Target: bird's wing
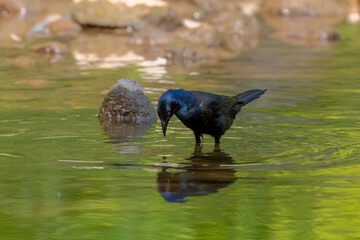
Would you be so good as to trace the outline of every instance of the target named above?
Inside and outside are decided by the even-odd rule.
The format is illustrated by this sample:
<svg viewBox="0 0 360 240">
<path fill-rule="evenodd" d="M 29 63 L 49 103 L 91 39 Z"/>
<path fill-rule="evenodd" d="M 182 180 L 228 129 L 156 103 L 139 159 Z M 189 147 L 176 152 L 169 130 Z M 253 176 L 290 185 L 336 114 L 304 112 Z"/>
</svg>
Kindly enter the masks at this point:
<svg viewBox="0 0 360 240">
<path fill-rule="evenodd" d="M 215 117 L 219 115 L 220 114 L 229 115 L 231 109 L 235 106 L 237 102 L 235 98 L 233 97 L 224 96 L 203 92 L 195 91 L 191 91 L 191 93 L 194 97 L 194 105 L 198 105 L 201 108 L 203 115 L 210 117 Z"/>
<path fill-rule="evenodd" d="M 194 91 L 189 92 L 194 96 L 194 106 L 200 106 L 200 108 L 206 110 L 206 109 L 211 110 L 218 110 L 220 107 L 221 101 L 221 97 L 215 94 L 208 93 L 204 92 Z"/>
</svg>

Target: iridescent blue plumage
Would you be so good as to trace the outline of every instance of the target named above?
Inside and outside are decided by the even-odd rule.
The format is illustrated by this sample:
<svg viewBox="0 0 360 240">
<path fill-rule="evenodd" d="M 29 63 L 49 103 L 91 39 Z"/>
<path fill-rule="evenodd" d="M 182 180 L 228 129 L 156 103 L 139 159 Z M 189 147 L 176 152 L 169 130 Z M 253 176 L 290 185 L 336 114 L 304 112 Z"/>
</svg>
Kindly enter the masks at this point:
<svg viewBox="0 0 360 240">
<path fill-rule="evenodd" d="M 220 138 L 231 126 L 236 115 L 244 105 L 260 97 L 266 90 L 257 90 L 259 89 L 250 90 L 232 97 L 213 94 L 204 92 L 194 91 L 187 91 L 183 89 L 173 90 L 171 89 L 164 93 L 160 98 L 158 102 L 157 110 L 162 126 L 164 136 L 165 136 L 168 123 L 170 119 L 174 114 L 189 128 L 194 132 L 197 144 L 200 144 L 200 137 L 203 134 L 208 134 L 214 137 L 215 139 L 216 146 L 219 146 Z"/>
</svg>

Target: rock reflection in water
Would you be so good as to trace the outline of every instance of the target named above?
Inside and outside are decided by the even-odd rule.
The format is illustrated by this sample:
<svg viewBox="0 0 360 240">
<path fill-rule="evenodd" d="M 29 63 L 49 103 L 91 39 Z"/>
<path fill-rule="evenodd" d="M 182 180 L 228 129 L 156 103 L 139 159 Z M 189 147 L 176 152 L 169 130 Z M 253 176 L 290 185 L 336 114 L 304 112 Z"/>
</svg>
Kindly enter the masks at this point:
<svg viewBox="0 0 360 240">
<path fill-rule="evenodd" d="M 235 168 L 229 167 L 233 162 L 232 157 L 224 152 L 218 151 L 203 153 L 201 151 L 195 151 L 188 160 L 187 166 L 183 168 L 181 172 L 169 172 L 167 167 L 162 167 L 162 169 L 157 176 L 157 185 L 158 191 L 167 202 L 185 202 L 184 198 L 192 196 L 201 196 L 216 192 L 220 189 L 228 186 L 237 180 Z M 221 166 L 226 164 L 226 167 Z"/>
<path fill-rule="evenodd" d="M 151 127 L 153 123 L 145 123 L 141 124 L 131 123 L 126 123 L 114 121 L 104 120 L 105 121 L 100 121 L 100 125 L 103 129 L 103 130 L 109 137 L 109 142 L 115 144 L 119 143 L 132 142 L 140 141 L 142 140 L 142 136 L 144 136 Z"/>
</svg>

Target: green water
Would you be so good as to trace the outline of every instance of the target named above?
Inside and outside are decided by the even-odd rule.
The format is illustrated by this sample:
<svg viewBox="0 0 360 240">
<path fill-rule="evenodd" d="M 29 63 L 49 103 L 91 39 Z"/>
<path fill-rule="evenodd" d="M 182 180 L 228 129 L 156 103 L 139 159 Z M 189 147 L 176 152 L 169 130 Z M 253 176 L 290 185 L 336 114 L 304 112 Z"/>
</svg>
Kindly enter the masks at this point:
<svg viewBox="0 0 360 240">
<path fill-rule="evenodd" d="M 167 73 L 160 78 L 150 77 L 139 67 L 133 65 L 119 69 L 97 69 L 79 70 L 71 56 L 57 63 L 40 62 L 35 68 L 19 69 L 11 65 L 11 59 L 22 53 L 16 50 L 2 51 L 0 62 L 0 239 L 212 239 L 360 239 L 360 166 L 359 162 L 360 98 L 360 47 L 358 26 L 339 25 L 338 29 L 343 37 L 341 42 L 332 48 L 319 50 L 305 47 L 290 46 L 265 37 L 256 49 L 242 53 L 237 58 L 214 64 L 187 69 L 182 73 Z M 222 139 L 222 152 L 213 152 L 214 139 L 206 135 L 202 150 L 194 149 L 193 134 L 174 118 L 169 125 L 167 137 L 163 139 L 159 122 L 136 133 L 133 126 L 118 130 L 101 126 L 96 116 L 106 90 L 119 78 L 134 78 L 140 82 L 151 100 L 155 102 L 164 89 L 183 88 L 232 95 L 251 88 L 268 88 L 266 94 L 242 110 L 233 126 Z M 36 87 L 18 83 L 30 79 L 46 79 L 49 85 Z M 129 133 L 125 139 L 117 133 Z"/>
</svg>

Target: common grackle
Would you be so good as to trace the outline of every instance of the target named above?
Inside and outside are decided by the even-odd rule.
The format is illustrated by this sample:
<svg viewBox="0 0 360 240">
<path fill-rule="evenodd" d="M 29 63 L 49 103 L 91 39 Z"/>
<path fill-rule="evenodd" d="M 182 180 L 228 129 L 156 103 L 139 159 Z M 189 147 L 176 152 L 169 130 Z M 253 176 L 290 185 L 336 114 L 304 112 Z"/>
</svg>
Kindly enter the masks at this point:
<svg viewBox="0 0 360 240">
<path fill-rule="evenodd" d="M 184 125 L 191 129 L 194 133 L 197 145 L 201 144 L 200 137 L 204 134 L 209 134 L 215 138 L 215 146 L 219 148 L 220 142 L 220 138 L 231 126 L 236 115 L 244 105 L 260 97 L 266 90 L 255 89 L 244 92 L 232 97 L 219 95 L 197 91 L 187 91 L 183 89 L 174 90 L 170 89 L 163 94 L 158 101 L 157 112 L 161 121 L 162 129 L 164 136 L 166 135 L 166 131 L 170 118 L 175 114 L 181 121 Z"/>
</svg>

